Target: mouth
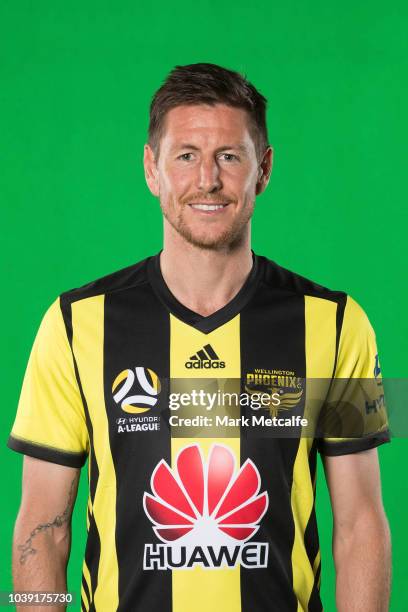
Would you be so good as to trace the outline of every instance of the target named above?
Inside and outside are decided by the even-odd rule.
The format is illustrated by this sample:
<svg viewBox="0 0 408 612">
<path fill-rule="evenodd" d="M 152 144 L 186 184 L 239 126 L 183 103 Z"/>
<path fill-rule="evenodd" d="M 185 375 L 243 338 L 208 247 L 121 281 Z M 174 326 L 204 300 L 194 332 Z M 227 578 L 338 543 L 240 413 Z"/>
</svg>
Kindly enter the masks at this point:
<svg viewBox="0 0 408 612">
<path fill-rule="evenodd" d="M 205 204 L 207 203 L 194 203 L 188 205 L 193 209 L 201 212 L 213 214 L 222 212 L 224 209 L 228 207 L 229 203 Z"/>
</svg>

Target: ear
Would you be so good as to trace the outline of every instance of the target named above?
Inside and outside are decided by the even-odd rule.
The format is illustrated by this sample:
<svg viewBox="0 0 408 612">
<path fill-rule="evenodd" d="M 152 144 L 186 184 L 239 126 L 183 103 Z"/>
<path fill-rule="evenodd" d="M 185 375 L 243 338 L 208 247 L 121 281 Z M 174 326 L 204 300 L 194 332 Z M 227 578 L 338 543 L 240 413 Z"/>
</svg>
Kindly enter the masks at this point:
<svg viewBox="0 0 408 612">
<path fill-rule="evenodd" d="M 270 176 L 272 171 L 273 161 L 273 148 L 269 145 L 264 154 L 259 167 L 259 171 L 258 178 L 256 186 L 256 195 L 261 194 L 266 188 L 269 182 Z"/>
<path fill-rule="evenodd" d="M 154 196 L 159 197 L 159 184 L 158 171 L 153 151 L 149 144 L 145 144 L 144 149 L 144 168 L 146 181 L 150 191 Z"/>
</svg>

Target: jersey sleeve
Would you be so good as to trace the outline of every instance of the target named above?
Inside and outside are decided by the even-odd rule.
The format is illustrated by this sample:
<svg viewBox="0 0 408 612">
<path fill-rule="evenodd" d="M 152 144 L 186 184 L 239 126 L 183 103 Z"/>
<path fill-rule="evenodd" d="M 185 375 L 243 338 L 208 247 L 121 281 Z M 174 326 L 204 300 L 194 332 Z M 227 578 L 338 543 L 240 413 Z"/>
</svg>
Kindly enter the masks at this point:
<svg viewBox="0 0 408 612">
<path fill-rule="evenodd" d="M 351 297 L 347 296 L 341 328 L 335 369 L 329 392 L 323 409 L 322 430 L 323 434 L 318 439 L 318 451 L 324 455 L 342 455 L 367 450 L 390 441 L 390 434 L 375 334 L 367 316 L 364 311 Z"/>
<path fill-rule="evenodd" d="M 82 467 L 86 460 L 89 448 L 88 434 L 83 404 L 76 378 L 73 358 L 58 298 L 46 312 L 37 333 L 30 355 L 23 382 L 15 420 L 6 445 L 11 449 L 36 458 L 72 467 Z"/>
</svg>

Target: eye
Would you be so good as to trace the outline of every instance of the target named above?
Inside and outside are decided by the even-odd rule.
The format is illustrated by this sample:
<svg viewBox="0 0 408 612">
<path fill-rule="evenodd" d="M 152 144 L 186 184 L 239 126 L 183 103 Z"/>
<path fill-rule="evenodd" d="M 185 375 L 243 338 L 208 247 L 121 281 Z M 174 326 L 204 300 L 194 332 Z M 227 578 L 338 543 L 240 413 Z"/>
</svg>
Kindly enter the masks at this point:
<svg viewBox="0 0 408 612">
<path fill-rule="evenodd" d="M 191 161 L 192 157 L 192 153 L 184 153 L 177 157 L 179 158 L 176 159 L 179 159 L 183 161 Z"/>
<path fill-rule="evenodd" d="M 233 154 L 229 153 L 222 153 L 221 156 L 224 160 L 225 161 L 229 162 L 234 161 L 239 161 L 239 157 Z"/>
</svg>

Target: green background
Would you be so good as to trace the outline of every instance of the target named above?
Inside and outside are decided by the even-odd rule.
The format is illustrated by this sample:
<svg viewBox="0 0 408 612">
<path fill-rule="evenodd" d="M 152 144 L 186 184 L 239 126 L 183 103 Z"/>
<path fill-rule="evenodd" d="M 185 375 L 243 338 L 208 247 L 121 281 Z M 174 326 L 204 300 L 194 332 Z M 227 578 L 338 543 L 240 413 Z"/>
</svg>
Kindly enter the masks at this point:
<svg viewBox="0 0 408 612">
<path fill-rule="evenodd" d="M 2 1 L 0 11 L 0 191 L 2 218 L 2 366 L 5 395 L 0 414 L 2 480 L 0 589 L 11 589 L 10 560 L 11 535 L 20 497 L 22 457 L 5 448 L 31 344 L 44 311 L 59 293 L 139 260 L 161 248 L 161 213 L 147 189 L 141 164 L 151 96 L 173 65 L 209 61 L 244 72 L 269 100 L 268 122 L 275 160 L 270 187 L 258 200 L 253 225 L 253 249 L 328 287 L 347 291 L 364 307 L 376 331 L 384 377 L 407 376 L 408 339 L 406 310 L 407 172 L 407 4 L 403 1 L 293 1 L 177 2 L 157 2 L 141 7 L 134 1 Z M 406 582 L 406 527 L 403 518 L 408 500 L 405 441 L 396 439 L 380 448 L 384 503 L 393 534 L 393 589 L 391 611 L 408 610 Z M 322 596 L 326 611 L 334 610 L 334 572 L 331 557 L 331 512 L 322 467 L 319 462 L 318 511 L 322 549 Z M 85 541 L 86 474 L 83 470 L 73 525 L 74 534 L 68 586 L 79 594 L 81 560 Z"/>
</svg>

